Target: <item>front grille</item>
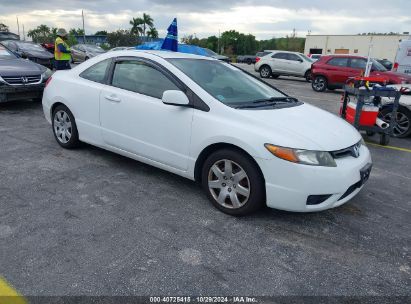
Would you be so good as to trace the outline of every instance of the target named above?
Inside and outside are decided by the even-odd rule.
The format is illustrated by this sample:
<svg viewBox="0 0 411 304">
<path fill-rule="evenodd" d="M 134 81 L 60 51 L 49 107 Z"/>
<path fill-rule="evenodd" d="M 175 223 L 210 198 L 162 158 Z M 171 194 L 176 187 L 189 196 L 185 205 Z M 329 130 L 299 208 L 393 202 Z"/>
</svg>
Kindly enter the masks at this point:
<svg viewBox="0 0 411 304">
<path fill-rule="evenodd" d="M 3 76 L 4 81 L 11 85 L 18 85 L 35 84 L 39 83 L 41 80 L 41 75 L 35 75 L 33 76 L 13 76 L 11 77 Z"/>
<path fill-rule="evenodd" d="M 336 159 L 350 156 L 355 157 L 357 158 L 359 155 L 359 150 L 361 146 L 361 144 L 360 142 L 356 144 L 347 148 L 335 151 L 332 151 L 330 152 L 334 159 Z"/>
</svg>

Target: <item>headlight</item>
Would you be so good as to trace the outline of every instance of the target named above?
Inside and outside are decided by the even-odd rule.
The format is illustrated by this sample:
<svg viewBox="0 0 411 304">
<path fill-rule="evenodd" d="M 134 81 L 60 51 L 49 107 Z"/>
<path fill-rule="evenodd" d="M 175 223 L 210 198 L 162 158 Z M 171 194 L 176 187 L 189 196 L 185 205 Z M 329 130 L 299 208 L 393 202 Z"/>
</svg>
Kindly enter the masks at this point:
<svg viewBox="0 0 411 304">
<path fill-rule="evenodd" d="M 1 76 L 0 77 L 0 83 L 6 83 Z"/>
<path fill-rule="evenodd" d="M 50 69 L 47 68 L 46 70 L 42 75 L 43 80 L 47 80 L 53 73 Z"/>
<path fill-rule="evenodd" d="M 334 159 L 329 152 L 321 151 L 317 151 L 297 149 L 288 148 L 277 146 L 270 144 L 265 144 L 266 149 L 271 152 L 274 156 L 291 162 L 308 165 L 316 166 L 337 167 L 336 163 Z"/>
</svg>

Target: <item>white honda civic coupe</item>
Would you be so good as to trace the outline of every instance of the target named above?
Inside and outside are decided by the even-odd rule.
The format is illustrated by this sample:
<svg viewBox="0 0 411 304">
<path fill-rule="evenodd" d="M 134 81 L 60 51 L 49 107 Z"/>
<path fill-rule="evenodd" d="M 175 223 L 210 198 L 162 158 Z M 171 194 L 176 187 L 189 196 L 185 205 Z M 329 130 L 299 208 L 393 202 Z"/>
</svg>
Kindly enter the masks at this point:
<svg viewBox="0 0 411 304">
<path fill-rule="evenodd" d="M 173 52 L 128 50 L 108 53 L 93 58 L 71 70 L 57 72 L 48 80 L 43 97 L 43 107 L 45 116 L 50 123 L 58 144 L 65 148 L 73 148 L 81 141 L 103 148 L 199 182 L 215 207 L 228 214 L 239 215 L 247 214 L 264 205 L 283 210 L 302 212 L 318 211 L 339 206 L 351 199 L 360 191 L 370 174 L 372 164 L 369 151 L 356 129 L 338 117 L 287 95 L 253 76 L 229 64 L 210 58 Z"/>
</svg>

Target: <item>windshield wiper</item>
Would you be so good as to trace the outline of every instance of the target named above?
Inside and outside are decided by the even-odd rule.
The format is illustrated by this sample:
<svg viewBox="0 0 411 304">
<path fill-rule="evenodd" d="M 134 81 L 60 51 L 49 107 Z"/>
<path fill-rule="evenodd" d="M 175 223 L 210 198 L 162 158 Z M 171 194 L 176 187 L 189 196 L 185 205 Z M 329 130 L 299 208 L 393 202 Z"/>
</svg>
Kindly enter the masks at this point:
<svg viewBox="0 0 411 304">
<path fill-rule="evenodd" d="M 291 97 L 273 97 L 269 98 L 259 99 L 252 102 L 253 104 L 264 103 L 270 103 L 287 102 L 298 102 L 298 99 Z"/>
<path fill-rule="evenodd" d="M 239 105 L 234 108 L 238 109 L 251 108 L 255 108 L 272 105 L 288 103 L 293 102 L 298 102 L 298 99 L 291 97 L 272 97 L 270 98 L 260 99 L 252 101 L 253 102 L 242 104 L 244 105 Z"/>
</svg>

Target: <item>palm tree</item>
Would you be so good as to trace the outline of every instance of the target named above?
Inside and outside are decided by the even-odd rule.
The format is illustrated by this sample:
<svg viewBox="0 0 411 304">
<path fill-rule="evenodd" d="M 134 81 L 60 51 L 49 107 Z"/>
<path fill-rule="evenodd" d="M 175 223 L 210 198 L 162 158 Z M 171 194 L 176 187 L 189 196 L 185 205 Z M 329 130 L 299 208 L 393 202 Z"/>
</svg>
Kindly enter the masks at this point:
<svg viewBox="0 0 411 304">
<path fill-rule="evenodd" d="M 147 32 L 147 37 L 156 38 L 158 38 L 158 32 L 155 27 L 150 27 L 148 31 Z"/>
<path fill-rule="evenodd" d="M 149 14 L 143 13 L 142 23 L 143 27 L 143 35 L 145 38 L 146 34 L 146 30 L 147 26 L 151 28 L 149 29 L 153 28 L 154 24 L 153 25 L 153 20 Z"/>
<path fill-rule="evenodd" d="M 136 18 L 131 18 L 133 19 L 129 22 L 132 27 L 131 29 L 131 33 L 135 34 L 139 36 L 143 31 L 143 28 L 140 26 L 144 23 L 143 22 L 142 18 L 138 18 L 140 17 Z"/>
</svg>

